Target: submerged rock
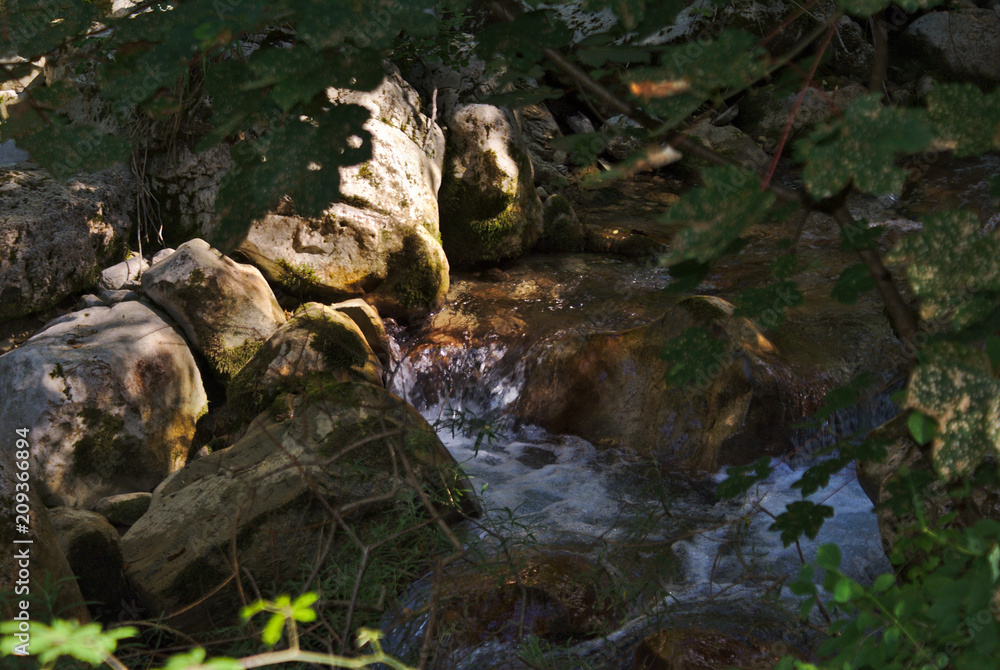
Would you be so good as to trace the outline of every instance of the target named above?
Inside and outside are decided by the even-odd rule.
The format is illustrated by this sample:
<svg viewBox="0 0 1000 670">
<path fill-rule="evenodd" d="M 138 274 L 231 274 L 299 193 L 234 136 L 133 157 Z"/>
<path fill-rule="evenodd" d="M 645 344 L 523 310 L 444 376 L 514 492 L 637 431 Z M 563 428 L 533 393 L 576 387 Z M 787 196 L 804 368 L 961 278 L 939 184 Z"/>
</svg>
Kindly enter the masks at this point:
<svg viewBox="0 0 1000 670">
<path fill-rule="evenodd" d="M 49 505 L 87 506 L 109 495 L 151 490 L 170 473 L 182 466 L 188 457 L 197 419 L 207 410 L 207 400 L 197 366 L 185 340 L 163 317 L 142 302 L 123 302 L 111 307 L 93 307 L 61 317 L 16 349 L 0 358 L 0 425 L 30 428 L 33 485 Z"/>
<path fill-rule="evenodd" d="M 166 259 L 150 267 L 142 277 L 142 288 L 148 297 L 166 310 L 180 325 L 196 350 L 204 355 L 214 373 L 223 380 L 227 380 L 237 373 L 263 343 L 285 320 L 285 316 L 269 286 L 257 269 L 248 265 L 238 264 L 202 240 L 196 239 L 185 243 Z"/>
</svg>

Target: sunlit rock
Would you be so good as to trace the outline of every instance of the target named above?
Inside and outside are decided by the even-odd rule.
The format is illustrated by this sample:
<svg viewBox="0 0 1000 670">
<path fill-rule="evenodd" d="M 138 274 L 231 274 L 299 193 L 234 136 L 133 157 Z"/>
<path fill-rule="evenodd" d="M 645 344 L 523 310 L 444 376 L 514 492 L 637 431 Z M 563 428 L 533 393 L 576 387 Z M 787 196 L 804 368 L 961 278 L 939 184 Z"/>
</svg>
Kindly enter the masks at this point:
<svg viewBox="0 0 1000 670">
<path fill-rule="evenodd" d="M 171 315 L 181 326 L 191 343 L 208 361 L 214 373 L 224 380 L 230 379 L 253 355 L 260 346 L 285 320 L 285 316 L 269 286 L 259 271 L 252 266 L 237 263 L 197 238 L 182 245 L 167 259 L 150 267 L 143 275 L 142 288 L 146 295 Z"/>
<path fill-rule="evenodd" d="M 108 495 L 150 490 L 187 460 L 197 419 L 207 410 L 207 400 L 197 366 L 184 338 L 158 313 L 141 303 L 132 301 L 110 307 L 93 307 L 61 317 L 16 349 L 0 358 L 0 425 L 30 428 L 33 485 L 50 505 L 87 506 Z"/>
</svg>

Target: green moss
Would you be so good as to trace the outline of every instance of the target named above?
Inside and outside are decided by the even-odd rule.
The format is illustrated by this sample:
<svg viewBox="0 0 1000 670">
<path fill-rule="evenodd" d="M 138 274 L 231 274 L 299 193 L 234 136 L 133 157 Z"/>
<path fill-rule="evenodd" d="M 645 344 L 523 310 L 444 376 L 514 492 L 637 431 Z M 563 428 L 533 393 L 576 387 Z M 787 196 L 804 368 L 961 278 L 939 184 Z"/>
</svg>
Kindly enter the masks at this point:
<svg viewBox="0 0 1000 670">
<path fill-rule="evenodd" d="M 439 260 L 427 250 L 421 240 L 416 235 L 406 238 L 402 250 L 389 257 L 388 265 L 395 270 L 387 287 L 405 309 L 435 307 L 442 284 L 442 277 L 447 275 Z"/>
<path fill-rule="evenodd" d="M 136 454 L 142 445 L 139 439 L 123 432 L 125 422 L 120 417 L 116 417 L 94 407 L 84 407 L 77 415 L 83 420 L 86 434 L 73 445 L 73 454 L 72 473 L 79 475 L 97 474 L 107 477 L 127 470 L 130 466 L 126 456 Z"/>
<path fill-rule="evenodd" d="M 204 347 L 205 355 L 211 366 L 221 378 L 228 381 L 234 377 L 253 357 L 262 346 L 262 342 L 254 340 L 249 340 L 236 347 L 228 348 L 224 346 L 219 338 L 215 336 L 209 336 Z"/>
<path fill-rule="evenodd" d="M 356 208 L 361 209 L 377 211 L 375 207 L 366 199 L 362 197 L 353 195 L 341 195 L 338 201 L 340 202 Z"/>
<path fill-rule="evenodd" d="M 482 262 L 493 262 L 517 255 L 521 250 L 520 234 L 523 228 L 524 216 L 515 193 L 506 193 L 497 186 L 487 190 L 457 179 L 447 171 L 443 179 L 439 198 L 441 217 L 441 233 L 446 254 L 453 265 L 466 266 Z M 482 155 L 482 169 L 491 185 L 500 185 L 507 176 L 499 167 L 496 152 L 487 149 Z"/>
<path fill-rule="evenodd" d="M 332 369 L 362 368 L 368 360 L 367 346 L 365 341 L 358 334 L 342 324 L 328 317 L 306 317 L 305 321 L 314 333 L 310 342 L 311 346 L 322 355 L 327 366 Z"/>
<path fill-rule="evenodd" d="M 372 186 L 377 187 L 380 185 L 380 181 L 372 169 L 369 163 L 364 163 L 359 167 L 358 172 L 359 177 L 369 182 Z"/>
</svg>

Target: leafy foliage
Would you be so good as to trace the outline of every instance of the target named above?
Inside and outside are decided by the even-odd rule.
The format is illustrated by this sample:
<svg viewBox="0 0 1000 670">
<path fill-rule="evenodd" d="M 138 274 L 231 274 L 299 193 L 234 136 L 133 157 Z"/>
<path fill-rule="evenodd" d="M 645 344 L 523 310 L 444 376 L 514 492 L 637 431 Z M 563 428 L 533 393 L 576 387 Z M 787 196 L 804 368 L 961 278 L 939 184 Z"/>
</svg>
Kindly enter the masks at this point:
<svg viewBox="0 0 1000 670">
<path fill-rule="evenodd" d="M 992 313 L 996 305 L 996 297 L 1000 290 L 1000 231 L 979 235 L 980 224 L 977 215 L 967 210 L 941 212 L 924 217 L 922 231 L 901 241 L 887 257 L 888 262 L 905 264 L 906 272 L 915 292 L 921 299 L 921 315 L 925 320 L 951 318 L 957 327 L 966 327 Z"/>
<path fill-rule="evenodd" d="M 803 177 L 807 189 L 812 196 L 819 198 L 831 197 L 852 183 L 862 192 L 876 194 L 900 191 L 906 178 L 906 172 L 892 164 L 897 152 L 919 152 L 930 143 L 932 136 L 923 111 L 882 106 L 879 95 L 864 95 L 853 101 L 839 118 L 814 132 L 797 148 L 797 157 L 805 162 Z"/>
<path fill-rule="evenodd" d="M 706 169 L 702 175 L 704 186 L 688 191 L 679 202 L 669 209 L 662 219 L 663 224 L 685 226 L 673 239 L 672 248 L 662 262 L 672 265 L 686 261 L 708 262 L 720 257 L 752 224 L 762 221 L 775 198 L 770 193 L 762 192 L 752 176 L 735 167 L 719 167 Z"/>
</svg>

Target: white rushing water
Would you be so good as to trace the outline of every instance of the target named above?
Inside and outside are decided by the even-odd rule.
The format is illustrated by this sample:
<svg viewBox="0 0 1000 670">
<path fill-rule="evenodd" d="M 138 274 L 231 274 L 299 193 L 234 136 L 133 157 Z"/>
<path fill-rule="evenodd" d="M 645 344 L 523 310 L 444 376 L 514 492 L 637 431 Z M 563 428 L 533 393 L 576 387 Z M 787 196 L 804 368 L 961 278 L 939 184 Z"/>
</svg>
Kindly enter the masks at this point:
<svg viewBox="0 0 1000 670">
<path fill-rule="evenodd" d="M 817 537 L 786 548 L 770 526 L 787 505 L 803 498 L 792 486 L 813 459 L 793 465 L 774 459 L 772 474 L 741 498 L 719 501 L 714 493 L 725 473 L 695 478 L 621 450 L 599 448 L 578 436 L 554 435 L 531 425 L 514 431 L 501 427 L 491 440 L 476 433 L 483 424 L 468 420 L 474 409 L 492 417 L 502 401 L 491 408 L 466 400 L 462 406 L 470 432 L 445 427 L 438 431 L 443 442 L 469 476 L 487 514 L 479 529 L 472 529 L 470 541 L 496 544 L 498 534 L 508 543 L 559 547 L 608 556 L 620 575 L 631 572 L 622 556 L 634 556 L 637 571 L 657 569 L 653 554 L 673 554 L 672 569 L 660 575 L 641 575 L 660 584 L 656 597 L 634 605 L 628 622 L 610 636 L 578 644 L 559 653 L 587 656 L 589 667 L 621 667 L 624 646 L 636 643 L 672 612 L 701 612 L 720 602 L 752 604 L 777 587 L 780 598 L 793 610 L 798 602 L 783 584 L 795 580 L 803 560 L 812 561 L 819 545 L 836 541 L 843 553 L 843 571 L 865 583 L 891 568 L 882 550 L 874 508 L 858 483 L 852 466 L 831 478 L 830 484 L 808 498 L 833 507 L 834 517 L 826 521 Z M 493 668 L 497 659 L 517 652 L 517 644 L 488 643 L 473 650 L 459 663 L 446 667 Z M 420 402 L 421 394 L 412 391 L 413 371 L 402 371 L 393 390 Z M 517 380 L 509 377 L 510 385 L 492 379 L 491 398 L 516 398 Z M 450 409 L 442 402 L 423 408 L 423 415 L 433 423 L 449 415 Z M 427 583 L 415 586 L 409 608 L 427 600 Z M 401 651 L 413 648 L 390 635 L 390 647 Z M 482 355 L 482 365 L 487 369 L 491 355 Z M 419 636 L 419 631 L 408 631 L 410 641 Z"/>
</svg>

